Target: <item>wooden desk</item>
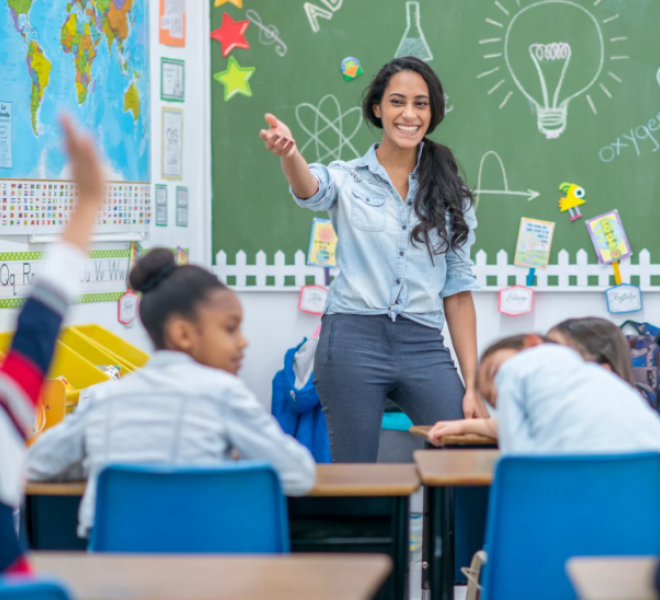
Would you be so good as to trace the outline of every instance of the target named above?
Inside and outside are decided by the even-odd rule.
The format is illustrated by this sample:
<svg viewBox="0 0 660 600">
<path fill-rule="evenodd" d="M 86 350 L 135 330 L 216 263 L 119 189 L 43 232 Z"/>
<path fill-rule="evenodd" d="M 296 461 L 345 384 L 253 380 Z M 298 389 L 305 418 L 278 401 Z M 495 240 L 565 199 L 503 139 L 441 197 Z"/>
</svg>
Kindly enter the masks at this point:
<svg viewBox="0 0 660 600">
<path fill-rule="evenodd" d="M 482 446 L 497 446 L 497 440 L 492 438 L 479 435 L 467 434 L 468 435 L 446 436 L 442 438 L 439 447 Z M 433 426 L 414 426 L 409 429 L 411 434 L 424 439 L 428 442 L 428 433 Z"/>
<path fill-rule="evenodd" d="M 414 453 L 415 461 L 423 484 L 430 487 L 449 486 L 489 486 L 492 482 L 495 465 L 499 456 L 499 451 L 494 449 L 473 450 L 448 450 L 441 452 L 436 452 L 432 450 L 419 450 Z"/>
<path fill-rule="evenodd" d="M 86 488 L 86 481 L 72 482 L 38 482 L 28 481 L 26 485 L 25 492 L 26 496 L 71 496 L 82 497 Z"/>
<path fill-rule="evenodd" d="M 315 488 L 310 492 L 309 497 L 322 497 L 345 496 L 357 497 L 364 496 L 410 496 L 420 488 L 420 481 L 414 464 L 327 464 L 317 466 L 317 478 Z"/>
<path fill-rule="evenodd" d="M 653 600 L 657 599 L 654 582 L 658 559 L 654 557 L 576 557 L 568 560 L 566 566 L 569 577 L 577 593 L 582 600 Z"/>
<path fill-rule="evenodd" d="M 364 555 L 304 556 L 229 556 L 133 555 L 66 553 L 33 553 L 30 557 L 40 576 L 53 576 L 64 581 L 72 590 L 77 600 L 264 600 L 367 600 L 372 598 L 391 569 L 391 560 L 385 556 Z"/>
<path fill-rule="evenodd" d="M 425 491 L 424 553 L 428 576 L 425 582 L 434 600 L 453 600 L 454 574 L 454 524 L 455 520 L 454 487 L 479 486 L 487 486 L 491 484 L 496 463 L 500 452 L 495 449 L 475 449 L 451 450 L 447 449 L 440 451 L 436 450 L 418 450 L 414 456 Z"/>
<path fill-rule="evenodd" d="M 409 516 L 410 496 L 420 488 L 420 481 L 414 464 L 333 464 L 317 466 L 317 484 L 308 496 L 288 499 L 291 542 L 293 552 L 352 552 L 387 553 L 394 563 L 394 570 L 377 596 L 379 600 L 406 600 L 409 595 Z"/>
<path fill-rule="evenodd" d="M 409 497 L 419 489 L 420 483 L 415 464 L 334 464 L 318 465 L 316 486 L 307 497 L 288 498 L 292 552 L 359 552 L 388 554 L 395 565 L 394 570 L 377 596 L 378 600 L 404 600 L 408 597 L 409 543 Z M 84 550 L 87 542 L 76 537 L 78 505 L 85 488 L 85 482 L 63 483 L 44 483 L 28 482 L 26 489 L 26 517 L 27 535 L 32 548 L 39 550 Z"/>
</svg>

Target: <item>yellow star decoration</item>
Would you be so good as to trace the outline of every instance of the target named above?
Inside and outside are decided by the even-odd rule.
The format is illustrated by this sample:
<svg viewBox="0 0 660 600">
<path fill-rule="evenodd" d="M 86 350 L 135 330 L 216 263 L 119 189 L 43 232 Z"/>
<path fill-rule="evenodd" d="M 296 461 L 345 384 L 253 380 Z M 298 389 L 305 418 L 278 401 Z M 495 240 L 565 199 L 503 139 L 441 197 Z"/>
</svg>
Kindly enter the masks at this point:
<svg viewBox="0 0 660 600">
<path fill-rule="evenodd" d="M 230 2 L 239 8 L 242 8 L 242 0 L 215 0 L 215 7 L 218 7 L 228 2 Z"/>
<path fill-rule="evenodd" d="M 230 55 L 227 69 L 214 75 L 215 79 L 224 85 L 224 97 L 225 101 L 230 100 L 235 94 L 241 94 L 249 97 L 253 96 L 248 81 L 256 70 L 256 67 L 241 67 L 234 57 Z"/>
</svg>

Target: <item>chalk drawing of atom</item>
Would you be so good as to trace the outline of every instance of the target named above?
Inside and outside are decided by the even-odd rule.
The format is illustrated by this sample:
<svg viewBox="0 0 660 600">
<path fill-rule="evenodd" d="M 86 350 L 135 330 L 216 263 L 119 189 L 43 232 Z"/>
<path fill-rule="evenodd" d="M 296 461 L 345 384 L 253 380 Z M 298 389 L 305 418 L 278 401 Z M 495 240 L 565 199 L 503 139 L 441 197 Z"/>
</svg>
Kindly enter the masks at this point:
<svg viewBox="0 0 660 600">
<path fill-rule="evenodd" d="M 299 149 L 304 156 L 306 151 L 310 149 L 309 154 L 313 154 L 313 159 L 317 162 L 323 162 L 335 160 L 349 160 L 362 156 L 351 142 L 358 132 L 362 124 L 360 107 L 353 107 L 343 113 L 338 100 L 334 95 L 329 94 L 323 97 L 317 106 L 307 103 L 302 103 L 296 107 L 296 118 L 299 125 L 309 137 L 305 144 Z"/>
</svg>

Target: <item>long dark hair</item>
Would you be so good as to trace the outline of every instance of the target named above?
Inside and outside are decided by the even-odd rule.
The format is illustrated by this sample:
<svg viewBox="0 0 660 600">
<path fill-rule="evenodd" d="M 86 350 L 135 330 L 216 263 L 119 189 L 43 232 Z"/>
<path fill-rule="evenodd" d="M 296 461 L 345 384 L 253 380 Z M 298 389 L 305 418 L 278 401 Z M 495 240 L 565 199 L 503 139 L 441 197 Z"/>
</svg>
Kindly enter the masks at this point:
<svg viewBox="0 0 660 600">
<path fill-rule="evenodd" d="M 460 176 L 458 166 L 452 151 L 447 147 L 437 143 L 427 137 L 441 123 L 445 116 L 445 98 L 442 84 L 433 70 L 422 60 L 412 57 L 397 58 L 383 66 L 363 95 L 363 104 L 362 109 L 364 118 L 375 127 L 382 129 L 382 120 L 375 115 L 373 108 L 381 103 L 386 88 L 392 76 L 401 71 L 414 71 L 423 77 L 429 89 L 431 116 L 429 127 L 423 140 L 424 145 L 419 165 L 418 189 L 414 203 L 414 210 L 420 221 L 411 232 L 411 240 L 426 244 L 431 255 L 444 253 L 450 248 L 455 251 L 468 240 L 469 230 L 463 212 L 473 205 L 473 195 Z M 436 228 L 441 241 L 432 248 L 429 236 L 429 232 Z M 449 240 L 448 224 L 452 234 Z"/>
<path fill-rule="evenodd" d="M 134 291 L 142 293 L 139 310 L 141 320 L 157 350 L 166 349 L 165 329 L 170 317 L 176 315 L 192 321 L 196 320 L 198 307 L 205 302 L 212 291 L 229 289 L 214 274 L 198 266 L 192 265 L 177 266 L 174 254 L 166 248 L 155 248 L 137 261 L 129 276 L 129 285 Z"/>
<path fill-rule="evenodd" d="M 568 319 L 552 327 L 548 334 L 558 333 L 564 337 L 567 344 L 580 353 L 586 360 L 600 364 L 608 364 L 614 373 L 631 385 L 635 387 L 635 382 L 629 345 L 620 328 L 610 321 L 606 319 L 595 317 Z"/>
</svg>

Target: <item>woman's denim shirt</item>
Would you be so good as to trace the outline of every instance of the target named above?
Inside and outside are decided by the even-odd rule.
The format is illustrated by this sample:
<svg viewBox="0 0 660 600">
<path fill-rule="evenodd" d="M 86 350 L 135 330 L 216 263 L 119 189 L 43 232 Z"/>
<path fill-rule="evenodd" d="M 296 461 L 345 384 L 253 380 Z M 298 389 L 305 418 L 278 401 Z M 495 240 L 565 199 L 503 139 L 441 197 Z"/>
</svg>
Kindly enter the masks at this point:
<svg viewBox="0 0 660 600">
<path fill-rule="evenodd" d="M 349 162 L 335 161 L 327 167 L 321 164 L 310 164 L 311 172 L 319 179 L 319 191 L 306 201 L 293 196 L 300 206 L 316 211 L 327 210 L 338 237 L 337 262 L 341 274 L 331 283 L 326 314 L 389 315 L 393 322 L 400 315 L 426 326 L 442 329 L 444 324 L 443 298 L 462 292 L 480 290 L 473 275 L 470 249 L 474 242 L 477 222 L 473 207 L 465 211 L 465 218 L 470 229 L 467 241 L 456 252 L 451 249 L 431 258 L 425 243 L 411 241 L 411 232 L 419 221 L 413 207 L 416 192 L 421 144 L 418 153 L 418 164 L 409 178 L 409 193 L 404 203 L 376 157 L 377 143 L 363 157 Z M 434 246 L 441 240 L 434 229 L 429 234 L 429 240 Z"/>
</svg>

